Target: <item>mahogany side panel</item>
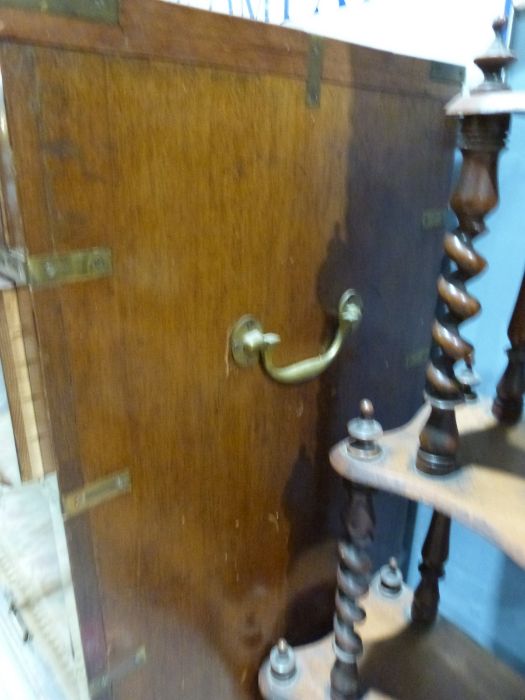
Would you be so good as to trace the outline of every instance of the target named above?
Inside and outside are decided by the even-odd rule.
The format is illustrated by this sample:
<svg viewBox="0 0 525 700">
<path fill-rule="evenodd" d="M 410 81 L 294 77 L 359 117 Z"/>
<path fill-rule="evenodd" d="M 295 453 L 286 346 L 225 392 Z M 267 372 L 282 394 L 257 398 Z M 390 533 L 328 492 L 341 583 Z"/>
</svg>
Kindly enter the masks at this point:
<svg viewBox="0 0 525 700">
<path fill-rule="evenodd" d="M 34 157 L 43 171 L 43 203 L 50 234 L 26 213 L 26 241 L 31 252 L 46 245 L 58 250 L 95 245 L 110 245 L 116 270 L 109 280 L 34 292 L 34 303 L 49 388 L 62 490 L 126 467 L 131 471 L 133 493 L 88 516 L 94 545 L 108 645 L 115 661 L 145 643 L 150 663 L 121 686 L 121 697 L 167 697 L 167 688 L 184 686 L 189 697 L 241 697 L 276 630 L 287 600 L 288 528 L 281 499 L 291 469 L 303 450 L 307 464 L 315 455 L 316 384 L 289 389 L 270 383 L 259 371 L 242 372 L 229 364 L 226 335 L 232 322 L 248 309 L 260 314 L 273 328 L 290 329 L 286 344 L 290 355 L 312 354 L 323 337 L 324 312 L 316 297 L 316 261 L 321 260 L 334 222 L 344 216 L 344 187 L 351 94 L 335 87 L 325 91 L 325 108 L 314 116 L 303 107 L 304 85 L 275 78 L 257 78 L 141 61 L 106 60 L 97 56 L 37 50 L 32 55 L 35 90 L 31 102 L 37 129 L 38 150 L 28 153 L 32 140 L 19 137 L 20 190 L 35 198 Z M 82 560 L 86 552 L 73 551 L 73 559 Z M 309 479 L 321 478 L 314 465 Z M 333 571 L 328 565 L 322 576 L 330 578 Z M 292 585 L 302 587 L 301 573 Z M 266 175 L 271 170 L 278 188 Z"/>
</svg>

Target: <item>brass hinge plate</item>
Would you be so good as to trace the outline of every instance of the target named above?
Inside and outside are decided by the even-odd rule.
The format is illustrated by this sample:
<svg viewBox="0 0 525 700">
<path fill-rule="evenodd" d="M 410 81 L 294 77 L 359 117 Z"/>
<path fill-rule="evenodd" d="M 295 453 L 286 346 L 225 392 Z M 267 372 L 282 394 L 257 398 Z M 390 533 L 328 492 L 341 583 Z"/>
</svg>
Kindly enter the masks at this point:
<svg viewBox="0 0 525 700">
<path fill-rule="evenodd" d="M 313 35 L 310 38 L 310 45 L 308 57 L 306 85 L 306 103 L 308 107 L 319 107 L 321 98 L 321 82 L 323 66 L 324 48 L 323 38 Z"/>
<path fill-rule="evenodd" d="M 430 79 L 435 82 L 458 84 L 459 87 L 464 82 L 465 76 L 465 68 L 457 65 L 433 61 L 430 66 Z"/>
<path fill-rule="evenodd" d="M 62 496 L 62 506 L 64 519 L 69 519 L 123 494 L 131 492 L 131 479 L 128 471 L 123 471 L 96 481 L 80 489 L 71 492 Z"/>
<path fill-rule="evenodd" d="M 74 251 L 67 253 L 56 253 L 45 255 L 26 255 L 22 250 L 0 247 L 0 274 L 10 280 L 16 285 L 37 288 L 106 277 L 112 275 L 112 258 L 110 249 L 100 247 Z"/>
<path fill-rule="evenodd" d="M 424 365 L 428 360 L 430 351 L 428 346 L 424 346 L 426 347 L 419 348 L 413 351 L 406 355 L 405 360 L 405 368 L 410 369 Z"/>
<path fill-rule="evenodd" d="M 426 231 L 430 230 L 441 229 L 441 230 L 445 227 L 448 210 L 446 209 L 434 209 L 428 209 L 423 211 L 421 219 L 421 228 Z"/>
<path fill-rule="evenodd" d="M 93 700 L 106 691 L 110 687 L 112 683 L 120 681 L 136 669 L 144 664 L 147 659 L 145 646 L 141 646 L 132 657 L 124 659 L 105 674 L 91 681 L 89 685 L 89 695 Z"/>
<path fill-rule="evenodd" d="M 40 11 L 38 12 L 49 14 L 62 15 L 104 23 L 115 24 L 118 22 L 119 10 L 119 0 L 0 0 L 0 7 L 8 7 L 18 9 Z"/>
</svg>

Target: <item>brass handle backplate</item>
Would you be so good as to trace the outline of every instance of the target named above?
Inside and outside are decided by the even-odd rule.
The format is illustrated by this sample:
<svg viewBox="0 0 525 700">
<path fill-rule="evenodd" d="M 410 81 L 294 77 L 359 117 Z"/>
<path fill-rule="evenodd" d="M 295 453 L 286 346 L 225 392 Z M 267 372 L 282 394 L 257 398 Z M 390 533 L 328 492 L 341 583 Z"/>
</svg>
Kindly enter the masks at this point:
<svg viewBox="0 0 525 700">
<path fill-rule="evenodd" d="M 340 299 L 338 313 L 338 327 L 334 339 L 326 350 L 317 356 L 300 361 L 284 367 L 277 367 L 273 364 L 272 355 L 272 348 L 280 342 L 280 336 L 274 333 L 265 333 L 260 322 L 254 316 L 246 315 L 240 318 L 234 326 L 230 338 L 230 344 L 233 357 L 236 363 L 242 367 L 252 366 L 259 361 L 268 375 L 277 382 L 291 384 L 303 382 L 317 377 L 331 364 L 338 354 L 347 335 L 356 328 L 362 317 L 362 301 L 360 297 L 355 291 L 350 289 L 345 291 Z"/>
</svg>

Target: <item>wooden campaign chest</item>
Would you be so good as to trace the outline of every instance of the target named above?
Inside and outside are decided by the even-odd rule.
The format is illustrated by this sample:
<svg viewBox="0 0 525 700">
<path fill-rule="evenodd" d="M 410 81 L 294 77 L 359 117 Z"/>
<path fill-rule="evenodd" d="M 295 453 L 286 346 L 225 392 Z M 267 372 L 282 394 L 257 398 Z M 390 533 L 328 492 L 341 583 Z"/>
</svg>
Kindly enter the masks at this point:
<svg viewBox="0 0 525 700">
<path fill-rule="evenodd" d="M 30 478 L 32 453 L 39 452 L 44 472 L 58 471 L 86 669 L 94 696 L 126 699 L 236 700 L 254 695 L 258 665 L 278 635 L 284 633 L 295 643 L 310 641 L 330 629 L 335 575 L 335 539 L 339 530 L 340 489 L 326 457 L 365 394 L 379 405 L 385 428 L 405 422 L 422 400 L 423 377 L 452 166 L 455 130 L 444 120 L 443 105 L 458 90 L 461 75 L 455 67 L 385 53 L 288 30 L 146 0 L 122 0 L 119 16 L 87 19 L 8 8 L 0 9 L 0 61 L 3 84 L 2 136 L 3 278 L 14 282 L 38 440 L 24 435 L 24 420 L 16 421 L 19 455 Z M 364 302 L 363 322 L 330 369 L 314 381 L 287 386 L 271 381 L 259 367 L 240 369 L 230 356 L 229 331 L 240 315 L 254 313 L 283 338 L 274 358 L 282 365 L 315 354 L 330 338 L 339 295 L 350 286 L 359 292 Z M 139 668 L 124 663 L 145 648 Z M 88 489 L 102 482 L 98 500 Z"/>
</svg>

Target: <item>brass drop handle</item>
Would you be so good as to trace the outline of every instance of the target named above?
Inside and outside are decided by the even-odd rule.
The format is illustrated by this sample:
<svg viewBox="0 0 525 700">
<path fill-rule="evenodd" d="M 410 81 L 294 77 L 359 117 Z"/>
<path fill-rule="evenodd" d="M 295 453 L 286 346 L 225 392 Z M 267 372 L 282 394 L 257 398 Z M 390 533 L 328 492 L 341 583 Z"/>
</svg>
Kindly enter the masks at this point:
<svg viewBox="0 0 525 700">
<path fill-rule="evenodd" d="M 284 367 L 277 367 L 273 364 L 272 355 L 272 348 L 280 342 L 280 336 L 274 333 L 264 333 L 261 323 L 253 316 L 247 315 L 240 318 L 233 328 L 230 338 L 230 344 L 233 357 L 236 363 L 242 367 L 254 366 L 259 359 L 266 373 L 276 381 L 281 383 L 292 384 L 303 382 L 318 377 L 333 361 L 338 354 L 347 335 L 356 328 L 362 318 L 362 301 L 360 297 L 355 291 L 350 289 L 345 291 L 341 297 L 338 310 L 338 327 L 335 337 L 327 349 L 320 355 L 300 361 Z"/>
</svg>

